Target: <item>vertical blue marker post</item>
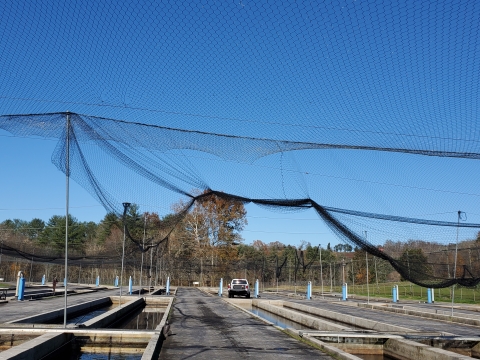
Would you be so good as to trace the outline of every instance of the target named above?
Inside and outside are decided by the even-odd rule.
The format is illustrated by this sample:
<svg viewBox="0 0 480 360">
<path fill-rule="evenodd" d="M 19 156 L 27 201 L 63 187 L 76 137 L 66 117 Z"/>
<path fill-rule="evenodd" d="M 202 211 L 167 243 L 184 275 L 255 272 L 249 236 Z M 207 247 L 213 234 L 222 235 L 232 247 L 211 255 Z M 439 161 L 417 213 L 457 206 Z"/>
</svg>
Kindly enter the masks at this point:
<svg viewBox="0 0 480 360">
<path fill-rule="evenodd" d="M 25 279 L 22 274 L 22 276 L 19 282 L 18 297 L 18 301 L 23 301 L 24 299 L 25 281 Z"/>
<path fill-rule="evenodd" d="M 117 287 L 118 287 L 119 282 L 119 278 L 117 275 L 114 282 L 114 286 Z"/>
<path fill-rule="evenodd" d="M 392 300 L 395 304 L 397 301 L 397 287 L 395 286 L 393 286 L 392 291 Z"/>
<path fill-rule="evenodd" d="M 307 300 L 311 300 L 311 283 L 310 280 L 307 284 L 307 291 L 306 298 Z"/>
<path fill-rule="evenodd" d="M 223 278 L 220 279 L 219 287 L 218 296 L 220 296 L 221 297 L 223 293 Z"/>
<path fill-rule="evenodd" d="M 257 298 L 259 297 L 259 280 L 257 279 L 255 283 L 254 292 L 254 297 Z"/>
<path fill-rule="evenodd" d="M 96 287 L 99 287 L 100 280 L 99 276 L 97 276 L 96 281 Z"/>
<path fill-rule="evenodd" d="M 168 276 L 166 284 L 166 295 L 169 295 L 170 293 L 170 279 Z"/>
<path fill-rule="evenodd" d="M 132 295 L 133 287 L 132 277 L 130 275 L 129 282 L 129 294 Z"/>
<path fill-rule="evenodd" d="M 68 286 L 67 285 L 67 280 L 68 279 L 64 278 L 64 287 Z"/>
<path fill-rule="evenodd" d="M 45 277 L 46 279 L 45 273 L 42 278 L 42 282 L 41 280 L 42 285 L 45 285 Z"/>
<path fill-rule="evenodd" d="M 342 300 L 345 301 L 347 300 L 348 296 L 348 287 L 347 283 L 344 283 L 342 286 Z"/>
<path fill-rule="evenodd" d="M 427 303 L 430 304 L 432 303 L 432 297 L 431 295 L 432 291 L 431 291 L 432 289 L 431 288 L 427 288 Z"/>
</svg>

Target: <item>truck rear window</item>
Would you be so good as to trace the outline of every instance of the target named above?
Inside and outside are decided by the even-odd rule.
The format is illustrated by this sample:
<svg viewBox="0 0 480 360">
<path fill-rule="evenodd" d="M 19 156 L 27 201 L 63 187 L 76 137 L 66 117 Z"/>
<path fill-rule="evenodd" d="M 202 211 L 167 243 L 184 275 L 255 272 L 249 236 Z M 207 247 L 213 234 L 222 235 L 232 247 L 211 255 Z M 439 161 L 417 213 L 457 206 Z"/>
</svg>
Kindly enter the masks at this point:
<svg viewBox="0 0 480 360">
<path fill-rule="evenodd" d="M 247 282 L 246 280 L 234 280 L 233 279 L 232 284 L 245 284 L 246 286 Z"/>
</svg>

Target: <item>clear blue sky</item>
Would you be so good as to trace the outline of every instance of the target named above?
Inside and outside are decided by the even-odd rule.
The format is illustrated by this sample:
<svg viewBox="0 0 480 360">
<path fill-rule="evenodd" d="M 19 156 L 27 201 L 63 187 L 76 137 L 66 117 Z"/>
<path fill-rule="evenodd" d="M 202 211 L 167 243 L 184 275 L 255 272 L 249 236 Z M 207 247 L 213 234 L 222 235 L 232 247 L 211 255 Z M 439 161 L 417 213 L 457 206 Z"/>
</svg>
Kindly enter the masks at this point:
<svg viewBox="0 0 480 360">
<path fill-rule="evenodd" d="M 45 2 L 6 2 L 0 5 L 0 115 L 68 111 L 103 117 L 230 134 L 279 139 L 387 147 L 416 147 L 445 151 L 475 152 L 479 150 L 479 40 L 477 32 L 480 2 L 415 2 L 400 4 L 380 1 L 294 2 L 281 4 L 246 1 L 217 2 L 145 1 Z M 255 197 L 278 198 L 310 197 L 323 205 L 387 214 L 454 221 L 458 210 L 466 211 L 469 222 L 480 223 L 479 161 L 404 154 L 348 150 L 307 150 L 269 156 L 247 166 L 202 154 L 188 153 L 199 175 L 214 189 Z M 65 212 L 65 177 L 49 161 L 56 142 L 52 140 L 13 137 L 7 131 L 0 131 L 1 200 L 0 220 L 42 218 Z M 296 245 L 303 240 L 322 245 L 338 242 L 313 212 L 289 213 L 270 212 L 248 205 L 248 225 L 243 234 L 248 244 L 257 238 L 265 242 L 279 241 Z M 99 221 L 106 213 L 93 197 L 71 181 L 71 213 L 80 220 Z M 145 203 L 145 209 L 168 213 L 172 194 L 168 201 Z"/>
</svg>

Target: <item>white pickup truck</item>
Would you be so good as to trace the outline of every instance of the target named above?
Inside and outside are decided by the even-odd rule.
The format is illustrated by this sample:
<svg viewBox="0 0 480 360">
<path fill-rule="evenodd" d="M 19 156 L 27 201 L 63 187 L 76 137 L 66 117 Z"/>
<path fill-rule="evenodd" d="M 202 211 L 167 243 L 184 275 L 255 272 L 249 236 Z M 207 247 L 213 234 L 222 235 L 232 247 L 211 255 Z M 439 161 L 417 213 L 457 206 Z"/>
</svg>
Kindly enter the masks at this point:
<svg viewBox="0 0 480 360">
<path fill-rule="evenodd" d="M 232 299 L 235 295 L 240 296 L 246 296 L 246 298 L 250 298 L 250 289 L 248 281 L 245 279 L 232 279 L 231 283 L 228 284 L 228 297 Z"/>
</svg>

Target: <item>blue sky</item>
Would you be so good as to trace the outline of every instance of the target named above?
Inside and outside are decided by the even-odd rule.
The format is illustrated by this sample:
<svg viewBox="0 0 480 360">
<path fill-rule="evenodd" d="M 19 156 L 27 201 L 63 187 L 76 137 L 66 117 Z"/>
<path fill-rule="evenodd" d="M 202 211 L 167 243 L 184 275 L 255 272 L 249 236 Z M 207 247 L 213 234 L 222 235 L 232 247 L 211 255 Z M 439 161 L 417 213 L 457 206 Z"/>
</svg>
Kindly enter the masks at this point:
<svg viewBox="0 0 480 360">
<path fill-rule="evenodd" d="M 0 115 L 69 111 L 89 115 L 211 132 L 284 140 L 473 153 L 480 153 L 478 111 L 480 63 L 478 29 L 480 3 L 447 1 L 399 3 L 369 0 L 270 3 L 239 0 L 190 2 L 174 1 L 106 1 L 66 3 L 59 1 L 1 3 L 0 42 Z M 458 209 L 466 212 L 469 222 L 480 223 L 478 179 L 480 175 L 478 160 L 473 160 L 356 150 L 305 150 L 262 157 L 249 165 L 200 153 L 186 152 L 198 175 L 212 188 L 251 197 L 284 198 L 310 197 L 322 205 L 403 216 L 455 221 Z M 19 138 L 0 131 L 0 157 L 2 197 L 0 219 L 38 217 L 47 220 L 51 215 L 63 213 L 65 202 L 65 177 L 50 161 L 56 142 L 52 139 Z M 243 235 L 248 243 L 256 239 L 296 244 L 303 240 L 316 244 L 338 241 L 311 211 L 298 213 L 271 212 L 248 205 L 249 224 Z M 79 219 L 99 221 L 106 212 L 92 196 L 71 181 L 71 213 Z M 144 188 L 138 203 L 166 214 L 177 195 L 160 193 L 153 199 Z"/>
</svg>

